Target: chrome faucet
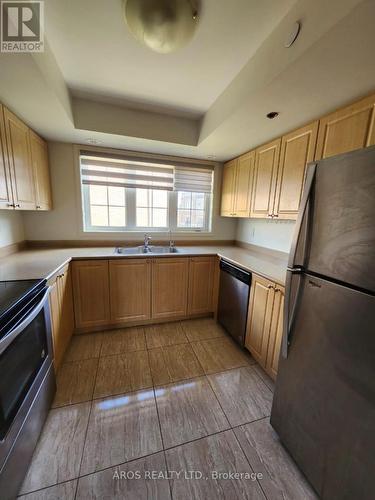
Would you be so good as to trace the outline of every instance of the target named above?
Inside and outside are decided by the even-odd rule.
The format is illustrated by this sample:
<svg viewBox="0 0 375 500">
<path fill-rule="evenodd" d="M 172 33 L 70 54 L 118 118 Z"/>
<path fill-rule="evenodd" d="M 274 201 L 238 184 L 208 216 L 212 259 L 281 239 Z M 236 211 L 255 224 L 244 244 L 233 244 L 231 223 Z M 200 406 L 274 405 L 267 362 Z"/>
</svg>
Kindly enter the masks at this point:
<svg viewBox="0 0 375 500">
<path fill-rule="evenodd" d="M 149 246 L 150 240 L 153 238 L 147 234 L 145 234 L 144 239 L 144 251 L 147 252 L 149 251 Z"/>
<path fill-rule="evenodd" d="M 173 231 L 169 230 L 169 248 L 172 249 L 173 249 L 175 245 L 175 241 L 172 238 L 172 232 Z"/>
</svg>

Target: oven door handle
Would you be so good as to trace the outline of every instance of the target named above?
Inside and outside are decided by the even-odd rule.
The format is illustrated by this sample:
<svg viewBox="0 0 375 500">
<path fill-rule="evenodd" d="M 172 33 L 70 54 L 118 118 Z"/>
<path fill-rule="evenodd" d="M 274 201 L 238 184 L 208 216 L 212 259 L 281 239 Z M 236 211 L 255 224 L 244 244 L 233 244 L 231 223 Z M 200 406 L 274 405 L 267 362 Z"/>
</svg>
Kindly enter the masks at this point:
<svg viewBox="0 0 375 500">
<path fill-rule="evenodd" d="M 48 298 L 49 293 L 50 289 L 47 288 L 40 301 L 36 306 L 36 307 L 29 312 L 24 320 L 19 324 L 5 336 L 0 340 L 0 356 L 9 345 L 35 318 L 43 308 Z"/>
</svg>

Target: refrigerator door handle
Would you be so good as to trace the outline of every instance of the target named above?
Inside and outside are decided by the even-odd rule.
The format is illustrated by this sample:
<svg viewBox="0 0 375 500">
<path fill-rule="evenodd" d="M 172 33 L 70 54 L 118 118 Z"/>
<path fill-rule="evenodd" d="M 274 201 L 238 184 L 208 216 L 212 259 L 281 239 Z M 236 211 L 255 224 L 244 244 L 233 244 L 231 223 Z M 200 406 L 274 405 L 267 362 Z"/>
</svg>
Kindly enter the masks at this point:
<svg viewBox="0 0 375 500">
<path fill-rule="evenodd" d="M 290 251 L 288 265 L 289 268 L 295 268 L 295 259 L 297 251 L 298 244 L 300 240 L 302 227 L 304 218 L 307 213 L 308 216 L 308 203 L 310 196 L 316 171 L 317 164 L 313 163 L 308 166 L 306 176 L 305 187 L 302 198 L 299 210 Z M 304 246 L 306 243 L 306 234 L 305 236 Z M 304 228 L 307 230 L 307 223 Z M 303 253 L 305 256 L 305 248 Z"/>
<path fill-rule="evenodd" d="M 290 343 L 290 333 L 291 327 L 294 321 L 299 295 L 301 284 L 301 275 L 303 272 L 303 268 L 295 268 L 287 271 L 286 283 L 285 287 L 286 291 L 284 304 L 283 327 L 283 333 L 281 347 L 281 355 L 285 360 L 288 355 L 288 351 Z M 290 303 L 291 299 L 291 295 L 292 281 L 294 275 L 298 275 L 298 283 L 292 307 Z"/>
</svg>

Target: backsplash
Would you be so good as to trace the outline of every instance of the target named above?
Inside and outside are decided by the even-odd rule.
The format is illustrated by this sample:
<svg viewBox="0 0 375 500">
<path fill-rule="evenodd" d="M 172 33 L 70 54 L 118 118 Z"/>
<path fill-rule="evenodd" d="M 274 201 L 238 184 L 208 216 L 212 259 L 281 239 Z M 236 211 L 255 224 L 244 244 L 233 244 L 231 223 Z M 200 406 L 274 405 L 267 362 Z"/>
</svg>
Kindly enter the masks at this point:
<svg viewBox="0 0 375 500">
<path fill-rule="evenodd" d="M 22 215 L 20 212 L 8 211 L 2 210 L 0 213 L 0 248 L 8 246 L 13 244 L 18 243 L 24 240 L 24 229 Z"/>
<path fill-rule="evenodd" d="M 238 223 L 236 236 L 235 240 L 289 253 L 295 225 L 295 221 L 281 221 L 253 219 L 241 219 Z"/>
</svg>

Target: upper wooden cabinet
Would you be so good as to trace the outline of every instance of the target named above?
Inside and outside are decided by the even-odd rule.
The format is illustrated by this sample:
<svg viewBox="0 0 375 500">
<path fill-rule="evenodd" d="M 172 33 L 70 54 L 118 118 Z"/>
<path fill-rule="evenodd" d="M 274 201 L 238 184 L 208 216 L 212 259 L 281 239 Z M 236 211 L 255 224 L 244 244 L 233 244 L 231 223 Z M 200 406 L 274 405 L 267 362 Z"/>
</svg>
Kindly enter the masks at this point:
<svg viewBox="0 0 375 500">
<path fill-rule="evenodd" d="M 255 160 L 255 150 L 239 157 L 236 167 L 236 175 L 234 199 L 233 216 L 238 217 L 249 217 L 250 213 L 251 194 Z"/>
<path fill-rule="evenodd" d="M 189 262 L 189 258 L 171 258 L 166 258 L 153 259 L 152 286 L 152 318 L 165 318 L 182 317 L 187 315 L 187 302 L 188 282 Z"/>
<path fill-rule="evenodd" d="M 221 215 L 236 217 L 246 217 L 280 219 L 296 219 L 303 190 L 307 163 L 316 160 L 370 146 L 375 144 L 375 94 L 301 128 L 256 149 L 254 162 L 254 152 L 250 152 L 226 163 L 224 167 Z"/>
<path fill-rule="evenodd" d="M 375 144 L 375 94 L 362 100 L 328 115 L 320 120 L 319 127 L 319 131 L 315 158 L 320 159 L 370 146 Z"/>
<path fill-rule="evenodd" d="M 252 195 L 250 216 L 256 218 L 272 217 L 275 195 L 277 172 L 279 162 L 281 139 L 277 139 L 261 147 L 256 150 L 254 173 Z"/>
<path fill-rule="evenodd" d="M 190 258 L 189 271 L 188 304 L 188 315 L 198 315 L 213 312 L 213 288 L 216 257 L 207 256 Z"/>
<path fill-rule="evenodd" d="M 255 151 L 251 151 L 234 160 L 224 164 L 223 177 L 221 211 L 221 216 L 242 217 L 249 217 L 250 213 L 251 191 L 255 158 Z"/>
<path fill-rule="evenodd" d="M 103 326 L 110 323 L 109 279 L 108 264 L 107 260 L 82 260 L 72 262 L 73 276 L 74 304 L 75 308 L 75 324 L 78 329 L 90 327 Z"/>
<path fill-rule="evenodd" d="M 236 176 L 237 158 L 225 164 L 223 168 L 222 186 L 221 205 L 221 216 L 234 216 L 235 189 L 236 181 Z"/>
<path fill-rule="evenodd" d="M 109 260 L 110 301 L 111 321 L 124 323 L 127 322 L 147 320 L 151 317 L 151 259 L 141 259 L 131 259 Z"/>
<path fill-rule="evenodd" d="M 49 168 L 47 143 L 31 130 L 29 132 L 30 138 L 31 155 L 34 175 L 36 203 L 36 209 L 41 210 L 50 210 L 52 207 L 51 190 Z"/>
<path fill-rule="evenodd" d="M 4 107 L 4 119 L 7 142 L 7 146 L 11 177 L 14 206 L 16 209 L 27 210 L 32 210 L 36 208 L 33 170 L 31 158 L 29 134 L 29 128 L 11 112 Z"/>
<path fill-rule="evenodd" d="M 318 129 L 318 120 L 308 125 L 290 133 L 282 137 L 281 146 L 280 158 L 277 178 L 275 200 L 272 212 L 273 217 L 284 219 L 296 219 L 302 195 L 307 163 L 313 161 L 315 152 Z"/>
<path fill-rule="evenodd" d="M 0 208 L 11 209 L 13 208 L 13 200 L 12 189 L 9 166 L 8 156 L 6 142 L 5 126 L 4 121 L 3 107 L 0 103 Z"/>
<path fill-rule="evenodd" d="M 49 210 L 52 206 L 48 159 L 47 143 L 36 134 L 15 115 L 6 108 L 0 104 L 0 208 L 24 210 Z"/>
</svg>

